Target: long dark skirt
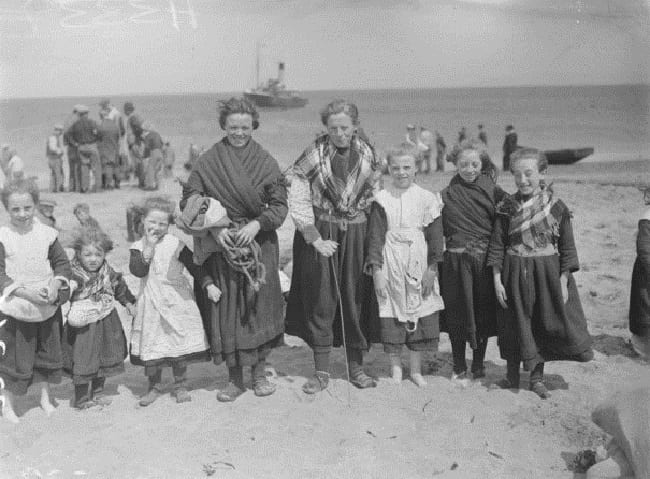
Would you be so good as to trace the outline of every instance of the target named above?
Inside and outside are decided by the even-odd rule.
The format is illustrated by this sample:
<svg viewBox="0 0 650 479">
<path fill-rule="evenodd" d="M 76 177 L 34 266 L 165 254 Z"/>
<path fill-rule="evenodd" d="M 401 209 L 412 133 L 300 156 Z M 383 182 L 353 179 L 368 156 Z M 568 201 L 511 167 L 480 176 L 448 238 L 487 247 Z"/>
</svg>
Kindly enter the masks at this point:
<svg viewBox="0 0 650 479">
<path fill-rule="evenodd" d="M 60 383 L 62 377 L 61 370 L 63 366 L 60 335 L 62 320 L 60 307 L 52 317 L 42 322 L 28 322 L 20 321 L 0 313 L 0 322 L 7 321 L 0 329 L 0 339 L 5 345 L 5 354 L 0 357 L 0 377 L 4 380 L 6 389 L 17 395 L 24 395 L 32 382 L 40 382 L 45 381 L 52 384 Z"/>
<path fill-rule="evenodd" d="M 637 257 L 633 267 L 630 296 L 630 304 L 629 317 L 630 331 L 634 334 L 646 338 L 650 337 L 650 272 L 646 264 Z"/>
<path fill-rule="evenodd" d="M 261 248 L 261 260 L 266 269 L 266 281 L 257 293 L 251 290 L 244 275 L 235 271 L 229 266 L 221 253 L 215 253 L 204 263 L 216 285 L 222 292 L 220 301 L 216 304 L 208 300 L 205 294 L 196 295 L 214 361 L 218 365 L 223 359 L 229 367 L 238 366 L 250 366 L 266 358 L 271 349 L 283 344 L 284 323 L 283 318 L 284 299 L 281 291 L 279 279 L 279 251 L 277 233 L 273 231 L 259 233 L 256 238 Z"/>
<path fill-rule="evenodd" d="M 439 314 L 437 312 L 424 317 L 419 318 L 416 331 L 411 333 L 407 331 L 404 323 L 400 322 L 395 318 L 379 318 L 380 326 L 381 341 L 384 345 L 384 351 L 387 353 L 399 353 L 405 345 L 409 350 L 416 351 L 430 351 L 435 350 L 438 344 L 439 336 Z"/>
<path fill-rule="evenodd" d="M 496 299 L 491 268 L 485 267 L 485 255 L 477 257 L 464 253 L 455 253 L 447 251 L 444 255 L 440 278 L 441 292 L 445 305 L 445 309 L 441 315 L 440 327 L 442 331 L 449 333 L 450 337 L 464 339 L 469 342 L 471 349 L 477 349 L 477 338 L 487 338 L 496 335 Z"/>
<path fill-rule="evenodd" d="M 73 384 L 82 384 L 89 383 L 93 378 L 113 376 L 124 372 L 124 360 L 127 355 L 127 347 L 125 334 L 117 311 L 114 309 L 108 316 L 97 322 L 79 328 L 70 326 L 67 322 L 63 329 L 62 343 L 64 371 L 73 378 Z"/>
<path fill-rule="evenodd" d="M 555 360 L 567 360 L 584 361 L 592 358 L 591 341 L 575 281 L 570 273 L 568 283 L 568 301 L 564 304 L 560 281 L 559 256 L 522 257 L 506 254 L 502 274 L 502 278 L 508 300 L 508 309 L 499 308 L 497 320 L 500 352 L 503 359 L 522 360 L 526 370 L 532 370 L 537 363 Z"/>
<path fill-rule="evenodd" d="M 330 259 L 318 254 L 314 247 L 306 243 L 301 233 L 296 231 L 293 244 L 293 272 L 286 316 L 287 333 L 300 337 L 316 350 L 327 351 L 333 346 L 337 347 L 343 345 L 343 331 L 347 347 L 367 350 L 371 341 L 370 309 L 372 284 L 371 278 L 363 273 L 363 267 L 365 252 L 366 221 L 347 224 L 347 229 L 342 229 L 339 223 L 325 220 L 316 220 L 316 226 L 323 239 L 331 239 L 339 243 L 337 251 Z M 341 311 L 339 307 L 339 293 L 343 308 L 344 332 L 341 326 Z"/>
</svg>

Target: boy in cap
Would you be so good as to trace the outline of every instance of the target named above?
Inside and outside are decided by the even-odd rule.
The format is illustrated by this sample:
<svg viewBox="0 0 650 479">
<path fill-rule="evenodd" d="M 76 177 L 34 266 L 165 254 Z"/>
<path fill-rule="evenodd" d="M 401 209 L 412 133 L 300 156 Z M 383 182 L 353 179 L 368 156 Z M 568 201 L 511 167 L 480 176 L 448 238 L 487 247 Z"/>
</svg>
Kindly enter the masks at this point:
<svg viewBox="0 0 650 479">
<path fill-rule="evenodd" d="M 50 169 L 50 191 L 55 193 L 64 191 L 63 164 L 63 124 L 55 124 L 53 133 L 48 137 L 46 145 L 46 154 L 48 161 L 48 165 Z"/>
<path fill-rule="evenodd" d="M 57 204 L 54 200 L 44 198 L 40 198 L 37 209 L 37 217 L 40 222 L 45 225 L 56 229 L 56 220 L 54 216 L 54 209 Z"/>
</svg>

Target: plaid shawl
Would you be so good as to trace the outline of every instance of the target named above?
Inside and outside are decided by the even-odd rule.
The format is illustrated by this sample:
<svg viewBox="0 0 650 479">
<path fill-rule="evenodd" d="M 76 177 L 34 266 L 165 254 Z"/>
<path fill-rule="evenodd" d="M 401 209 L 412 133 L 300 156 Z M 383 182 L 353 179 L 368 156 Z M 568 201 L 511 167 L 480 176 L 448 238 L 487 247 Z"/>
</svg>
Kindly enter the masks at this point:
<svg viewBox="0 0 650 479">
<path fill-rule="evenodd" d="M 360 157 L 356 166 L 349 174 L 345 183 L 336 181 L 332 174 L 331 161 L 337 150 L 330 140 L 328 135 L 323 135 L 305 150 L 295 163 L 293 167 L 294 174 L 309 181 L 312 194 L 312 203 L 314 207 L 333 212 L 338 216 L 348 218 L 353 218 L 361 212 L 369 211 L 375 187 L 381 174 L 378 161 L 372 147 L 367 143 L 355 135 L 352 139 L 350 148 Z"/>
<path fill-rule="evenodd" d="M 112 282 L 116 274 L 112 267 L 105 261 L 96 273 L 90 273 L 84 269 L 76 256 L 71 260 L 72 278 L 78 285 L 72 295 L 71 301 L 77 301 L 86 299 L 90 299 L 94 301 L 100 301 L 102 295 L 107 294 L 114 297 L 115 286 L 118 281 Z"/>
<path fill-rule="evenodd" d="M 560 200 L 553 198 L 553 192 L 549 185 L 539 193 L 526 200 L 518 193 L 508 197 L 498 206 L 497 213 L 508 216 L 510 221 L 508 235 L 508 245 L 513 246 L 522 245 L 528 249 L 532 250 L 545 247 L 550 244 L 555 244 L 559 234 L 559 226 L 564 210 L 563 204 Z"/>
</svg>

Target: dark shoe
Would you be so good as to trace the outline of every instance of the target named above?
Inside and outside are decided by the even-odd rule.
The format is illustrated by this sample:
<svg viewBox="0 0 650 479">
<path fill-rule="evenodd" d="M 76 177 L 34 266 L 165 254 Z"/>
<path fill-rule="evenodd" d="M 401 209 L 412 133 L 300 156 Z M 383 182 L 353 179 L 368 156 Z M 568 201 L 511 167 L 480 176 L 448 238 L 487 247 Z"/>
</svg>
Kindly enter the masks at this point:
<svg viewBox="0 0 650 479">
<path fill-rule="evenodd" d="M 192 400 L 191 396 L 186 388 L 182 387 L 179 388 L 173 391 L 172 395 L 176 398 L 176 402 L 179 403 L 189 402 Z"/>
<path fill-rule="evenodd" d="M 316 371 L 314 376 L 307 381 L 302 387 L 303 392 L 307 394 L 314 394 L 324 390 L 328 387 L 330 374 L 328 373 L 320 371 Z"/>
<path fill-rule="evenodd" d="M 144 407 L 148 406 L 157 400 L 161 393 L 158 389 L 154 388 L 148 391 L 145 395 L 140 398 L 139 403 L 140 406 Z"/>
<path fill-rule="evenodd" d="M 487 375 L 486 374 L 484 366 L 480 365 L 482 366 L 476 368 L 472 366 L 472 371 L 471 369 L 473 379 L 478 379 L 483 378 Z"/>
<path fill-rule="evenodd" d="M 537 381 L 530 384 L 530 390 L 534 392 L 536 394 L 542 399 L 546 399 L 550 397 L 551 396 L 549 392 L 542 381 Z"/>
<path fill-rule="evenodd" d="M 505 378 L 503 378 L 495 383 L 495 384 L 498 388 L 505 389 L 519 389 L 519 381 L 515 381 L 511 379 Z"/>
<path fill-rule="evenodd" d="M 350 373 L 350 382 L 355 386 L 360 389 L 373 388 L 377 386 L 376 381 L 371 377 L 366 374 L 363 370 L 359 369 L 359 370 Z"/>
<path fill-rule="evenodd" d="M 241 395 L 246 391 L 243 387 L 240 387 L 233 382 L 229 382 L 225 389 L 220 390 L 217 394 L 217 400 L 221 402 L 233 402 Z"/>
<path fill-rule="evenodd" d="M 272 394 L 276 391 L 276 385 L 272 383 L 265 377 L 263 377 L 254 379 L 253 389 L 255 395 L 261 397 L 268 396 Z"/>
<path fill-rule="evenodd" d="M 75 409 L 82 410 L 88 409 L 98 405 L 95 401 L 88 399 L 90 400 L 84 400 L 80 402 L 75 403 L 74 406 Z"/>
<path fill-rule="evenodd" d="M 102 394 L 99 394 L 93 398 L 93 400 L 97 405 L 102 406 L 108 406 L 112 403 L 112 399 L 109 397 Z"/>
</svg>

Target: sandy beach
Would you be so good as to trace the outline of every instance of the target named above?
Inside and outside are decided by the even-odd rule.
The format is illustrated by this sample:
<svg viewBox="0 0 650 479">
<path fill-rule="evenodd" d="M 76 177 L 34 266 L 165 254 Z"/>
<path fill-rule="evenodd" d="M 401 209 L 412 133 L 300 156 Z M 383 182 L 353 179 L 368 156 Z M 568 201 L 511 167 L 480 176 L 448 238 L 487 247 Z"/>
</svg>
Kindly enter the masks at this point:
<svg viewBox="0 0 650 479">
<path fill-rule="evenodd" d="M 313 370 L 311 351 L 305 346 L 284 346 L 270 354 L 268 374 L 278 387 L 277 393 L 267 398 L 256 398 L 250 390 L 231 405 L 216 402 L 216 390 L 227 382 L 226 367 L 205 363 L 189 368 L 192 402 L 178 405 L 167 394 L 147 409 L 137 406 L 137 398 L 145 392 L 146 382 L 142 369 L 128 364 L 126 373 L 107 381 L 113 404 L 80 412 L 70 407 L 72 383 L 67 379 L 53 389 L 58 406 L 54 416 L 47 418 L 33 392 L 17 407 L 21 425 L 0 421 L 0 478 L 123 478 L 144 479 L 173 478 L 434 478 L 580 478 L 568 469 L 576 452 L 595 448 L 604 443 L 603 433 L 589 420 L 592 409 L 606 394 L 627 383 L 648 379 L 648 366 L 635 358 L 628 344 L 627 318 L 631 269 L 634 260 L 637 220 L 643 209 L 642 196 L 634 185 L 650 182 L 646 161 L 615 163 L 589 163 L 551 169 L 548 176 L 555 184 L 555 192 L 572 209 L 581 269 L 576 278 L 597 358 L 589 363 L 550 362 L 547 366 L 547 384 L 553 396 L 544 402 L 527 389 L 527 378 L 518 393 L 490 389 L 490 384 L 505 375 L 505 362 L 500 359 L 494 337 L 487 348 L 487 377 L 464 388 L 451 383 L 450 343 L 443 334 L 438 355 L 428 359 L 427 387 L 419 388 L 407 380 L 397 386 L 388 380 L 389 366 L 381 345 L 374 345 L 367 359 L 368 371 L 380 380 L 376 390 L 357 390 L 346 382 L 342 351 L 335 352 L 331 387 L 315 397 L 303 394 L 300 387 Z M 76 222 L 71 213 L 74 203 L 84 200 L 117 244 L 108 261 L 118 270 L 128 273 L 128 244 L 126 240 L 125 205 L 144 196 L 136 187 L 126 186 L 121 190 L 89 195 L 63 193 L 56 195 L 58 224 L 64 235 Z M 288 219 L 280 231 L 282 262 L 289 260 L 293 226 Z M 446 173 L 418 177 L 419 184 L 440 191 L 453 175 Z M 178 199 L 181 193 L 177 182 L 165 181 L 159 193 Z M 502 174 L 499 181 L 507 191 L 515 190 L 510 174 Z M 137 293 L 138 280 L 127 273 L 127 283 Z M 130 333 L 130 318 L 120 309 L 125 331 Z M 8 219 L 3 210 L 0 221 Z"/>
</svg>

